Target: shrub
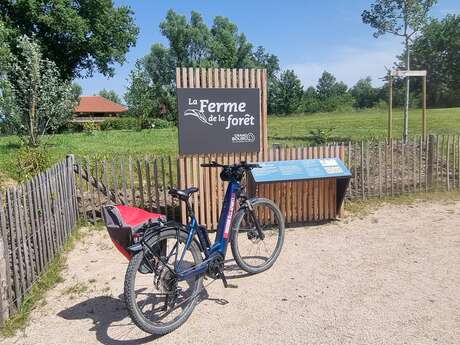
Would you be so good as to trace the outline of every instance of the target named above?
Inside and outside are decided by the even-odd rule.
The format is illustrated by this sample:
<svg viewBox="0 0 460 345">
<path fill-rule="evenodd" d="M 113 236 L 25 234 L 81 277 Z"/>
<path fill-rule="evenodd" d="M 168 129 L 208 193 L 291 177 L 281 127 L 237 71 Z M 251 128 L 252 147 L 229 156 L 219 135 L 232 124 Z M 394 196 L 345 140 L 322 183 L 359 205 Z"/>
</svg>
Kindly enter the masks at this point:
<svg viewBox="0 0 460 345">
<path fill-rule="evenodd" d="M 119 118 L 112 118 L 105 121 L 101 123 L 101 130 L 130 130 L 149 129 L 154 128 L 158 129 L 167 128 L 174 126 L 174 122 L 159 118 L 150 118 L 142 119 L 140 123 L 138 118 L 130 117 L 123 117 Z"/>
<path fill-rule="evenodd" d="M 70 122 L 63 126 L 61 127 L 58 132 L 61 133 L 71 132 L 72 133 L 78 133 L 83 132 L 84 128 L 83 123 L 79 122 Z"/>
<path fill-rule="evenodd" d="M 17 176 L 20 181 L 28 179 L 39 173 L 44 170 L 49 166 L 50 162 L 50 156 L 47 150 L 43 146 L 35 147 L 31 147 L 27 146 L 19 149 L 16 158 Z"/>
<path fill-rule="evenodd" d="M 320 144 L 324 144 L 331 140 L 332 136 L 333 128 L 324 129 L 320 128 L 313 130 L 310 131 L 309 137 L 308 135 L 310 141 L 315 144 L 320 145 Z"/>
<path fill-rule="evenodd" d="M 118 118 L 111 118 L 106 120 L 101 123 L 100 128 L 100 129 L 104 131 L 109 130 L 128 130 L 137 129 L 139 128 L 138 121 L 136 118 L 130 117 L 122 117 Z"/>
<path fill-rule="evenodd" d="M 83 130 L 85 133 L 90 134 L 94 134 L 94 131 L 96 131 L 100 129 L 100 125 L 97 123 L 93 121 L 87 121 L 82 124 Z"/>
<path fill-rule="evenodd" d="M 155 128 L 160 129 L 173 127 L 175 123 L 164 119 L 158 118 L 148 118 L 144 120 L 142 124 L 142 128 L 146 128 L 144 129 L 151 128 Z"/>
</svg>

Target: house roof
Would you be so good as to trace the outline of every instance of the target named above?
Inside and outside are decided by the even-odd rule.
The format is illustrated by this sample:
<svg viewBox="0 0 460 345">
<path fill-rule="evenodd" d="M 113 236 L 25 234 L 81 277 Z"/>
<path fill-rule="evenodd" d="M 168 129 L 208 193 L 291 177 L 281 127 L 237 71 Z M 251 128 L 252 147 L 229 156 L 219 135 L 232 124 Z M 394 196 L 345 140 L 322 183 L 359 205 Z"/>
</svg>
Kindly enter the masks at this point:
<svg viewBox="0 0 460 345">
<path fill-rule="evenodd" d="M 75 113 L 120 113 L 125 112 L 129 109 L 124 106 L 117 103 L 111 101 L 101 96 L 81 96 L 79 104 L 75 109 Z"/>
</svg>

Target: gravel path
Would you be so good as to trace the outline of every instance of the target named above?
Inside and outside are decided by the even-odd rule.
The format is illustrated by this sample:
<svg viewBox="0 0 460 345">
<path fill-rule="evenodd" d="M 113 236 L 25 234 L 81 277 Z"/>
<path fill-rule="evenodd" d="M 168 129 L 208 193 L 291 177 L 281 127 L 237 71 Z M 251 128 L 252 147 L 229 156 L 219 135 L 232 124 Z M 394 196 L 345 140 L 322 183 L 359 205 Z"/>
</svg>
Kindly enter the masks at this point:
<svg viewBox="0 0 460 345">
<path fill-rule="evenodd" d="M 45 304 L 34 311 L 30 325 L 15 337 L 1 340 L 1 344 L 144 344 L 302 344 L 460 344 L 460 202 L 425 203 L 409 206 L 385 206 L 364 218 L 288 230 L 282 255 L 272 269 L 257 276 L 242 276 L 242 272 L 233 270 L 228 272 L 237 288 L 225 290 L 219 280 L 207 287 L 207 298 L 199 303 L 188 322 L 174 333 L 158 338 L 147 335 L 133 326 L 126 314 L 121 298 L 124 274 L 127 263 L 121 255 L 116 252 L 104 231 L 93 232 L 82 241 L 69 256 L 64 282 L 48 293 Z"/>
</svg>

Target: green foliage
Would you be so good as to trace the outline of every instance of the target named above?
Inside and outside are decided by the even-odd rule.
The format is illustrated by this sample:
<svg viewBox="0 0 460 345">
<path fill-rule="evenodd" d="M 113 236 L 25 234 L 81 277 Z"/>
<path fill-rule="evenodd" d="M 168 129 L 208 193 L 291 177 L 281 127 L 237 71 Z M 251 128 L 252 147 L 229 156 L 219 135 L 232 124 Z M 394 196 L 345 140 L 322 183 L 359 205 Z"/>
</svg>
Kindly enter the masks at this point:
<svg viewBox="0 0 460 345">
<path fill-rule="evenodd" d="M 310 130 L 309 134 L 309 138 L 310 142 L 317 145 L 324 144 L 330 141 L 331 141 L 332 137 L 333 128 L 328 128 L 326 129 L 322 128 L 318 128 L 314 130 Z"/>
<path fill-rule="evenodd" d="M 122 117 L 118 118 L 114 118 L 108 119 L 102 122 L 100 126 L 101 130 L 105 131 L 110 130 L 128 130 L 151 129 L 160 129 L 169 128 L 174 126 L 174 122 L 168 121 L 164 119 L 158 118 L 149 118 L 143 119 L 140 123 L 138 118 L 130 117 Z"/>
<path fill-rule="evenodd" d="M 361 16 L 364 23 L 368 24 L 376 30 L 373 36 L 377 37 L 389 33 L 399 36 L 406 37 L 411 37 L 423 27 L 426 23 L 428 13 L 431 8 L 438 0 L 375 0 L 375 3 L 371 4 L 370 10 L 364 10 Z"/>
<path fill-rule="evenodd" d="M 214 18 L 212 26 L 208 27 L 199 13 L 193 11 L 189 20 L 170 9 L 167 14 L 165 19 L 160 25 L 161 32 L 168 42 L 168 47 L 158 43 L 152 46 L 149 54 L 137 61 L 136 66 L 130 74 L 128 91 L 125 96 L 131 115 L 137 117 L 141 123 L 149 118 L 161 118 L 171 121 L 176 121 L 175 78 L 175 70 L 176 66 L 244 68 L 257 67 L 266 68 L 271 82 L 279 70 L 278 57 L 268 53 L 261 47 L 254 50 L 252 44 L 248 42 L 244 34 L 238 31 L 238 27 L 227 18 L 218 16 Z"/>
<path fill-rule="evenodd" d="M 372 87 L 372 81 L 370 77 L 364 78 L 366 79 L 361 79 L 351 88 L 350 93 L 354 99 L 354 106 L 357 108 L 371 108 L 377 105 L 379 101 L 380 97 L 380 89 Z"/>
<path fill-rule="evenodd" d="M 44 134 L 54 132 L 64 124 L 71 117 L 76 103 L 72 91 L 71 83 L 61 80 L 58 70 L 53 62 L 43 58 L 38 44 L 25 36 L 18 38 L 18 55 L 15 59 L 4 83 L 0 84 L 3 96 L 0 100 L 0 113 L 4 116 L 4 120 L 26 144 L 33 146 L 38 146 Z"/>
<path fill-rule="evenodd" d="M 273 111 L 279 114 L 289 114 L 293 113 L 297 111 L 302 100 L 303 93 L 303 89 L 300 81 L 296 75 L 293 70 L 287 70 L 282 73 L 277 81 L 273 83 L 272 88 L 272 107 Z"/>
<path fill-rule="evenodd" d="M 424 69 L 428 70 L 427 83 L 428 105 L 437 107 L 456 106 L 460 106 L 460 15 L 448 15 L 442 20 L 433 19 L 427 26 L 423 28 L 420 34 L 414 41 L 412 48 L 411 63 L 414 69 Z M 420 80 L 415 80 L 416 93 L 421 94 L 421 84 Z"/>
<path fill-rule="evenodd" d="M 77 101 L 79 101 L 79 98 L 82 94 L 82 86 L 75 82 L 74 81 L 71 85 L 72 94 L 74 99 Z"/>
<path fill-rule="evenodd" d="M 117 93 L 113 90 L 109 90 L 103 89 L 99 92 L 99 96 L 101 96 L 113 102 L 120 104 L 121 102 L 121 100 Z"/>
<path fill-rule="evenodd" d="M 94 135 L 94 132 L 99 130 L 100 128 L 100 126 L 94 121 L 87 121 L 82 124 L 83 132 L 84 132 L 88 135 Z"/>
<path fill-rule="evenodd" d="M 0 19 L 0 79 L 2 79 L 2 77 L 7 70 L 7 68 L 11 58 L 11 52 L 9 47 L 7 43 L 7 39 L 9 31 L 8 30 L 5 23 Z"/>
<path fill-rule="evenodd" d="M 100 128 L 100 129 L 104 131 L 111 130 L 128 130 L 139 129 L 139 124 L 138 119 L 131 117 L 121 117 L 119 118 L 111 118 L 106 120 L 101 123 Z"/>
<path fill-rule="evenodd" d="M 44 57 L 56 64 L 62 77 L 68 79 L 81 76 L 90 76 L 95 70 L 107 76 L 113 76 L 114 72 L 112 65 L 116 63 L 124 63 L 126 54 L 136 41 L 138 30 L 134 23 L 133 12 L 126 6 L 115 7 L 112 0 L 92 0 L 80 1 L 58 0 L 49 1 L 45 0 L 3 0 L 0 5 L 0 17 L 11 31 L 9 38 L 10 47 L 16 55 L 21 53 L 17 51 L 15 42 L 18 37 L 24 35 L 33 36 L 43 49 Z"/>
<path fill-rule="evenodd" d="M 25 146 L 18 151 L 16 157 L 16 161 L 17 177 L 20 181 L 29 179 L 34 176 L 43 171 L 50 165 L 50 156 L 46 148 L 42 146 L 38 147 L 31 147 Z"/>
<path fill-rule="evenodd" d="M 352 95 L 347 91 L 348 87 L 342 82 L 337 82 L 336 78 L 330 73 L 325 70 L 319 79 L 316 88 L 310 86 L 304 93 L 300 109 L 304 112 L 308 113 L 321 112 L 330 112 L 340 110 L 345 110 L 352 107 L 354 101 Z"/>
<path fill-rule="evenodd" d="M 174 122 L 168 121 L 164 119 L 158 118 L 150 118 L 152 119 L 147 119 L 147 120 L 143 126 L 144 129 L 151 128 L 162 129 L 167 128 L 174 127 Z"/>
</svg>

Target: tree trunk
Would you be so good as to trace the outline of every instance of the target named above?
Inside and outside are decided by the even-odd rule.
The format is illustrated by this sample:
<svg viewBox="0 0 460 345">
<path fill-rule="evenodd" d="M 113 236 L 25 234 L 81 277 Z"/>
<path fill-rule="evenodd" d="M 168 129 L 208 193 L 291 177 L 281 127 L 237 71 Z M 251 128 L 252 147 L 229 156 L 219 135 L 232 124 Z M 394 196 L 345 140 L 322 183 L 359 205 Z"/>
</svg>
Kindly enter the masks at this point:
<svg viewBox="0 0 460 345">
<path fill-rule="evenodd" d="M 406 95 L 405 99 L 404 118 L 403 135 L 403 139 L 404 143 L 407 143 L 408 136 L 409 118 L 410 86 L 410 77 L 406 75 Z M 406 51 L 406 70 L 410 71 L 410 59 L 409 44 L 409 40 L 407 36 L 406 37 L 405 45 Z"/>
</svg>

